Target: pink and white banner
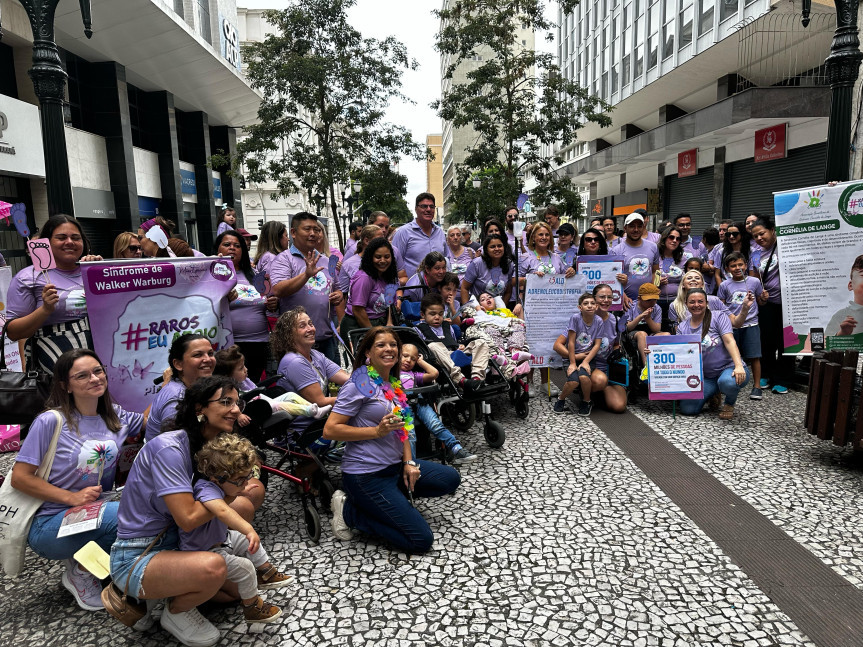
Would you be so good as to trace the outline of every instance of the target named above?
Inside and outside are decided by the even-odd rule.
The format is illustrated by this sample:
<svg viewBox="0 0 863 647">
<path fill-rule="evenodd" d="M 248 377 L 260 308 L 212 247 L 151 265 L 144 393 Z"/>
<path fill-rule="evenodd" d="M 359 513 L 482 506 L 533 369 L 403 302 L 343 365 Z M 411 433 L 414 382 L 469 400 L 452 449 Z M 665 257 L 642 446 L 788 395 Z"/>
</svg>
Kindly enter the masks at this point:
<svg viewBox="0 0 863 647">
<path fill-rule="evenodd" d="M 231 260 L 220 258 L 166 258 L 162 259 L 107 261 L 81 264 L 89 318 L 96 352 L 107 368 L 111 393 L 115 401 L 128 410 L 143 411 L 153 399 L 157 389 L 153 382 L 168 366 L 168 351 L 174 340 L 181 335 L 199 333 L 208 338 L 216 349 L 230 345 L 233 341 L 227 296 L 236 283 L 235 272 Z"/>
</svg>

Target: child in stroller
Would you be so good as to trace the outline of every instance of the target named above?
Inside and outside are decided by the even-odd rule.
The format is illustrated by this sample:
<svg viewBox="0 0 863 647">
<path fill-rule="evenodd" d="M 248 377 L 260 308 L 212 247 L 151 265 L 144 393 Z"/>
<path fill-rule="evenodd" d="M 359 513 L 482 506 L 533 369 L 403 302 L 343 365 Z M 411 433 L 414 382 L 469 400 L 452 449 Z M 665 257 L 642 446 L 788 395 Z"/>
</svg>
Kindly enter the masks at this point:
<svg viewBox="0 0 863 647">
<path fill-rule="evenodd" d="M 513 376 L 527 373 L 530 369 L 529 361 L 532 357 L 525 336 L 525 322 L 517 317 L 508 309 L 497 305 L 494 298 L 488 293 L 481 293 L 478 304 L 471 301 L 461 309 L 462 321 L 465 326 L 464 339 L 470 342 L 481 340 L 487 343 L 489 347 L 496 349 L 491 357 L 500 367 L 505 377 L 510 380 Z"/>
</svg>

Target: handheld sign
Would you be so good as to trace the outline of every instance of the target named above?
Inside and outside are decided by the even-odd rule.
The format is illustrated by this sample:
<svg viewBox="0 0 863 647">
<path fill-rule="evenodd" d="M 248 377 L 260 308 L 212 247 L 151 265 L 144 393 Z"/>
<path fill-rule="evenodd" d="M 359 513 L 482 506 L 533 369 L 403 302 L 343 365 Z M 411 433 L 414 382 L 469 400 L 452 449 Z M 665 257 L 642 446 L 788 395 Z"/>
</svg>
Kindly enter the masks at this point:
<svg viewBox="0 0 863 647">
<path fill-rule="evenodd" d="M 337 265 L 340 259 L 333 253 L 329 258 L 328 268 L 330 276 L 333 277 L 337 274 Z"/>
<path fill-rule="evenodd" d="M 609 310 L 622 310 L 623 298 L 623 289 L 616 275 L 623 272 L 624 259 L 620 256 L 607 255 L 583 256 L 577 258 L 577 273 L 587 277 L 587 291 L 591 291 L 598 285 L 609 285 L 612 290 L 613 300 Z"/>
<path fill-rule="evenodd" d="M 27 246 L 29 250 L 35 269 L 43 273 L 56 268 L 56 263 L 50 243 L 49 239 L 44 238 L 32 240 L 27 241 Z"/>
</svg>

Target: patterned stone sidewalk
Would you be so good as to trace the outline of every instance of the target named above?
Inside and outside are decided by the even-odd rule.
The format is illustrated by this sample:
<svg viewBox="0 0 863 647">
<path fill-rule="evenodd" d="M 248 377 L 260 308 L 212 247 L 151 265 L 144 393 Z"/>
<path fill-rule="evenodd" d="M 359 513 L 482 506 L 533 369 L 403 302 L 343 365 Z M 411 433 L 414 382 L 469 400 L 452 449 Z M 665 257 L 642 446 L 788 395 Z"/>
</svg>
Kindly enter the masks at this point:
<svg viewBox="0 0 863 647">
<path fill-rule="evenodd" d="M 504 402 L 497 409 L 509 436 L 502 450 L 485 447 L 479 424 L 461 439 L 481 457 L 462 471 L 463 485 L 454 497 L 418 502 L 436 533 L 435 547 L 428 555 L 408 557 L 366 540 L 346 544 L 333 540 L 326 519 L 320 545 L 309 544 L 301 526 L 298 496 L 281 483 L 274 483 L 256 525 L 271 556 L 301 582 L 297 591 L 270 593 L 270 601 L 291 606 L 280 623 L 250 633 L 236 607 L 207 612 L 223 633 L 222 644 L 289 645 L 593 645 L 682 647 L 692 645 L 739 645 L 745 647 L 812 644 L 796 627 L 589 419 L 553 415 L 549 403 L 533 400 L 528 421 L 517 420 Z M 860 508 L 861 472 L 845 464 L 843 452 L 812 439 L 797 424 L 802 415 L 802 396 L 793 394 L 780 401 L 769 396 L 761 403 L 741 403 L 739 419 L 725 425 L 706 417 L 671 421 L 670 412 L 646 402 L 633 411 L 849 580 L 858 583 Z M 157 628 L 141 636 L 99 613 L 80 611 L 60 583 L 60 567 L 29 554 L 25 575 L 16 581 L 0 577 L 0 645 L 164 645 L 170 636 Z M 0 461 L 5 472 L 12 457 L 6 454 Z"/>
</svg>

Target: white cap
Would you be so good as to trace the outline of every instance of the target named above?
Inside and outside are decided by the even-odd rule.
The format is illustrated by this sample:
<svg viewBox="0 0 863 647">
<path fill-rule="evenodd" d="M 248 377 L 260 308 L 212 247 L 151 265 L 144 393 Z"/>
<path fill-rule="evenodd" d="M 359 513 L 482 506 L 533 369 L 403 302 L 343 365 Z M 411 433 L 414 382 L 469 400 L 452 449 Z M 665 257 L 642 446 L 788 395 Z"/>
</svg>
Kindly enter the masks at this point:
<svg viewBox="0 0 863 647">
<path fill-rule="evenodd" d="M 643 223 L 644 219 L 642 215 L 638 213 L 633 213 L 626 217 L 624 223 L 624 227 L 627 226 L 633 222 L 638 221 Z"/>
</svg>

